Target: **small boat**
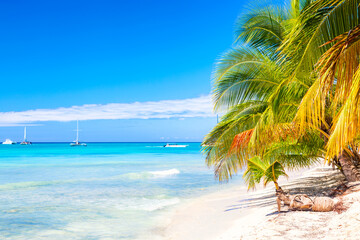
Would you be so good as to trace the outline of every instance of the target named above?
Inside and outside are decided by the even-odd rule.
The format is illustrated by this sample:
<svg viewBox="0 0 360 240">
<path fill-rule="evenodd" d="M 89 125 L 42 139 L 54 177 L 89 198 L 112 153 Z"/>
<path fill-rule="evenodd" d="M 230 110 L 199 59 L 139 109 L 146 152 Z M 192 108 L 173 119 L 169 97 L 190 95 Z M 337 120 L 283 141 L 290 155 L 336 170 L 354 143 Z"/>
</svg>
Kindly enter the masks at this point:
<svg viewBox="0 0 360 240">
<path fill-rule="evenodd" d="M 9 139 L 7 139 L 1 144 L 12 145 L 17 143 Z"/>
<path fill-rule="evenodd" d="M 70 143 L 70 146 L 87 146 L 87 144 L 85 143 L 81 143 L 77 141 L 74 141 L 74 143 Z"/>
<path fill-rule="evenodd" d="M 86 146 L 88 145 L 84 143 L 80 143 L 79 140 L 79 125 L 77 120 L 77 128 L 76 132 L 77 130 L 76 140 L 72 143 L 70 143 L 70 146 Z"/>
<path fill-rule="evenodd" d="M 173 144 L 171 144 L 168 143 L 162 147 L 180 148 L 183 148 L 189 146 L 187 145 Z"/>
<path fill-rule="evenodd" d="M 31 145 L 32 143 L 28 141 L 27 142 L 26 135 L 26 127 L 24 127 L 24 140 L 19 144 L 24 145 Z"/>
</svg>

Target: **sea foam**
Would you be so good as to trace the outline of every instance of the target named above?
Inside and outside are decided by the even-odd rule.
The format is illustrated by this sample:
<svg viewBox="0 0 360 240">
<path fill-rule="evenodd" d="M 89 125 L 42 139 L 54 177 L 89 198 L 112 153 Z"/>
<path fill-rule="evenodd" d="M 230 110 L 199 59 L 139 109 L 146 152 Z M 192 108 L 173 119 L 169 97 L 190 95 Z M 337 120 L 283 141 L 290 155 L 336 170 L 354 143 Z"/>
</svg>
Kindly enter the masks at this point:
<svg viewBox="0 0 360 240">
<path fill-rule="evenodd" d="M 129 173 L 122 175 L 122 176 L 132 180 L 143 179 L 144 179 L 164 178 L 174 176 L 180 173 L 180 171 L 179 170 L 174 168 L 174 169 L 165 170 L 157 171 L 150 171 L 134 173 Z"/>
<path fill-rule="evenodd" d="M 174 168 L 174 169 L 165 170 L 161 171 L 151 171 L 150 174 L 155 178 L 159 178 L 171 176 L 179 174 L 180 172 L 179 170 Z"/>
</svg>

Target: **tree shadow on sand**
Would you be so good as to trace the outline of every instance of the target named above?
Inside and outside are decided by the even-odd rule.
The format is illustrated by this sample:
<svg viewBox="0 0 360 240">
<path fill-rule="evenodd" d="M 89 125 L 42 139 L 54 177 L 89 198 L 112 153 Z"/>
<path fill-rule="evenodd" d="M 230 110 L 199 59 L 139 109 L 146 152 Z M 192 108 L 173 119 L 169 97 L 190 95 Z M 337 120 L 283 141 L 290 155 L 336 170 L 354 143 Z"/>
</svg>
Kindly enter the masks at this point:
<svg viewBox="0 0 360 240">
<path fill-rule="evenodd" d="M 294 180 L 282 185 L 282 189 L 292 195 L 305 194 L 311 197 L 318 197 L 329 196 L 333 189 L 343 182 L 345 182 L 345 178 L 340 171 L 329 168 L 320 168 L 310 172 L 302 177 Z M 272 187 L 257 193 L 249 193 L 248 198 L 245 198 L 238 201 L 238 204 L 234 204 L 229 206 L 224 210 L 225 212 L 253 207 L 265 207 L 273 205 L 275 206 L 276 202 L 275 189 Z M 267 215 L 274 215 L 279 214 L 277 211 Z"/>
</svg>

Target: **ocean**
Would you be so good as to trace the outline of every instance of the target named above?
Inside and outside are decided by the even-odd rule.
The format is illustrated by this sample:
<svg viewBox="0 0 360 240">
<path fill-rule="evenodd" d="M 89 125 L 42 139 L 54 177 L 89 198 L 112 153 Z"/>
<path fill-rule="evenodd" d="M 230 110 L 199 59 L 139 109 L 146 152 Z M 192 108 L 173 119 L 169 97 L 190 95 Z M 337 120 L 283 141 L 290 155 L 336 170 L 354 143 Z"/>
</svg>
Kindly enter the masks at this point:
<svg viewBox="0 0 360 240">
<path fill-rule="evenodd" d="M 161 228 L 161 216 L 166 212 L 184 202 L 202 195 L 216 191 L 242 182 L 240 178 L 236 179 L 229 184 L 220 184 L 214 178 L 212 170 L 206 167 L 202 153 L 200 143 L 183 143 L 189 146 L 185 148 L 164 148 L 162 143 L 88 143 L 88 147 L 70 147 L 68 143 L 36 143 L 32 145 L 0 145 L 0 239 L 126 239 L 138 239 L 145 235 L 150 239 L 155 228 Z"/>
</svg>

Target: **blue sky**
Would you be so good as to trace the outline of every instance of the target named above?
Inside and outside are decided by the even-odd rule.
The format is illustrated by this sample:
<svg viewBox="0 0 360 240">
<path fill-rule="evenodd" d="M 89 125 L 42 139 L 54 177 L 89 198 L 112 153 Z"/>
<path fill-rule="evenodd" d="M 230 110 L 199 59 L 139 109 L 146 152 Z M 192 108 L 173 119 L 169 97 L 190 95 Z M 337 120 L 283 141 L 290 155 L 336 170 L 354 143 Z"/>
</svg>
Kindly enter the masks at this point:
<svg viewBox="0 0 360 240">
<path fill-rule="evenodd" d="M 233 40 L 233 26 L 237 16 L 243 11 L 246 1 L 223 0 L 219 1 L 158 1 L 154 0 L 150 1 L 77 1 L 24 1 L 10 0 L 0 2 L 0 29 L 1 33 L 0 44 L 0 74 L 2 85 L 0 91 L 0 141 L 9 138 L 19 141 L 22 137 L 22 125 L 35 125 L 28 128 L 29 139 L 33 141 L 72 141 L 74 137 L 75 118 L 81 120 L 81 138 L 85 141 L 202 141 L 203 136 L 216 124 L 216 118 L 210 114 L 209 106 L 202 101 L 211 91 L 210 77 L 214 61 L 230 46 Z M 145 110 L 138 107 L 134 102 L 148 106 Z M 189 107 L 181 110 L 174 109 L 184 104 Z M 151 112 L 153 106 L 159 110 Z M 201 109 L 200 113 L 192 108 Z"/>
</svg>

